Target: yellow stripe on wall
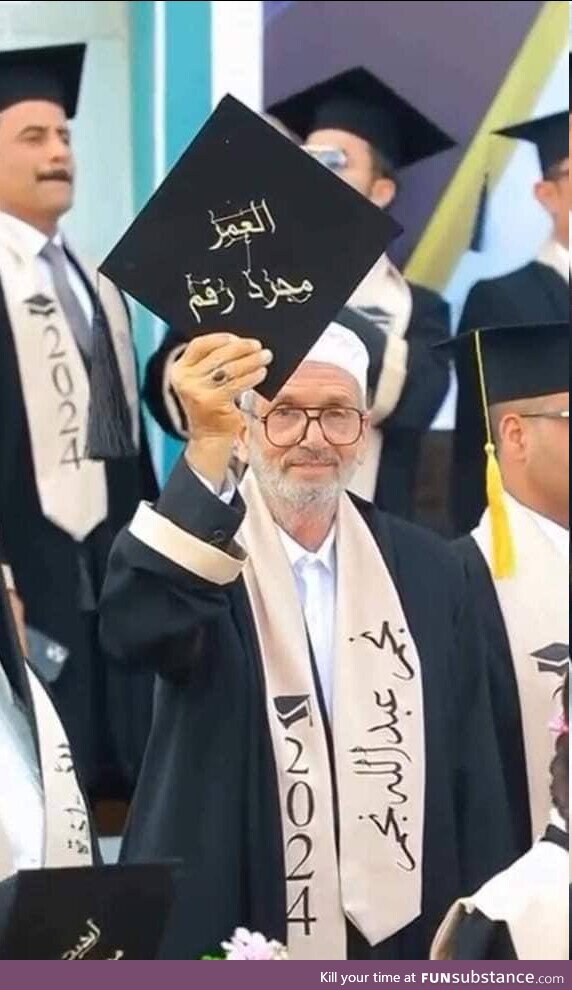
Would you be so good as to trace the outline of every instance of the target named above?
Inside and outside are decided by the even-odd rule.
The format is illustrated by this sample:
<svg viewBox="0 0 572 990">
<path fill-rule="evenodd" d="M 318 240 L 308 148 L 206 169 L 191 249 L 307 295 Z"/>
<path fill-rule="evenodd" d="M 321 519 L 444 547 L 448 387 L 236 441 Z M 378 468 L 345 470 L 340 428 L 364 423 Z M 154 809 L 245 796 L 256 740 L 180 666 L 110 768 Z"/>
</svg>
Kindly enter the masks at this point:
<svg viewBox="0 0 572 990">
<path fill-rule="evenodd" d="M 491 132 L 510 123 L 526 119 L 532 110 L 568 39 L 569 21 L 569 4 L 564 0 L 549 0 L 542 9 L 511 66 L 463 159 L 451 180 L 408 263 L 405 273 L 411 280 L 441 291 L 445 287 L 462 254 L 466 251 L 470 242 L 484 176 L 488 172 L 489 191 L 493 188 L 513 150 L 509 141 L 490 139 Z"/>
</svg>

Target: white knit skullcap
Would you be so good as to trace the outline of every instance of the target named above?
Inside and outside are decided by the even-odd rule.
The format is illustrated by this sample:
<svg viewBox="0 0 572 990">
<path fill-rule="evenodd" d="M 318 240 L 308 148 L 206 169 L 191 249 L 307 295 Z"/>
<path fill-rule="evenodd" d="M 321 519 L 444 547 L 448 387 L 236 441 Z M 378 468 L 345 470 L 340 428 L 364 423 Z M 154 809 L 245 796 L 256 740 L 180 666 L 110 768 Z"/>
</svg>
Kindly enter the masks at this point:
<svg viewBox="0 0 572 990">
<path fill-rule="evenodd" d="M 366 394 L 369 357 L 367 349 L 356 333 L 339 323 L 333 321 L 321 335 L 303 360 L 333 365 L 347 371 L 356 379 L 364 396 Z"/>
</svg>

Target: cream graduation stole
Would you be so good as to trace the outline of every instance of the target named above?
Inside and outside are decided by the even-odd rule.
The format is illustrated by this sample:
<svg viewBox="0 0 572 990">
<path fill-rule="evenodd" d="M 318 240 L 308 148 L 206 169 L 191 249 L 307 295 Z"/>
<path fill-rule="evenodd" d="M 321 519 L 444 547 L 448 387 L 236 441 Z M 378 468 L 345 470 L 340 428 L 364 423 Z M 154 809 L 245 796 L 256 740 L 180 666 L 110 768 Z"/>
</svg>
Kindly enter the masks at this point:
<svg viewBox="0 0 572 990">
<path fill-rule="evenodd" d="M 342 496 L 337 517 L 336 544 L 338 582 L 336 594 L 336 639 L 332 730 L 335 768 L 332 768 L 310 660 L 307 635 L 293 574 L 274 524 L 251 470 L 240 487 L 247 506 L 246 518 L 236 537 L 249 554 L 242 572 L 254 617 L 263 663 L 268 718 L 277 769 L 286 878 L 285 901 L 289 953 L 293 959 L 342 959 L 346 957 L 346 919 L 350 920 L 373 946 L 388 938 L 414 920 L 421 911 L 425 772 L 423 697 L 419 657 L 396 588 L 369 529 L 347 495 Z M 334 801 L 339 820 L 339 854 L 336 848 Z"/>
<path fill-rule="evenodd" d="M 533 831 L 532 839 L 542 833 L 550 811 L 549 767 L 554 751 L 554 742 L 549 730 L 550 719 L 559 709 L 561 702 L 556 693 L 561 684 L 566 665 L 557 673 L 554 662 L 569 657 L 569 568 L 567 558 L 558 551 L 528 510 L 511 497 L 504 494 L 516 551 L 516 571 L 513 577 L 496 580 L 492 577 L 506 629 L 514 665 L 522 719 L 526 765 Z M 487 510 L 472 535 L 491 570 L 491 529 Z"/>
</svg>

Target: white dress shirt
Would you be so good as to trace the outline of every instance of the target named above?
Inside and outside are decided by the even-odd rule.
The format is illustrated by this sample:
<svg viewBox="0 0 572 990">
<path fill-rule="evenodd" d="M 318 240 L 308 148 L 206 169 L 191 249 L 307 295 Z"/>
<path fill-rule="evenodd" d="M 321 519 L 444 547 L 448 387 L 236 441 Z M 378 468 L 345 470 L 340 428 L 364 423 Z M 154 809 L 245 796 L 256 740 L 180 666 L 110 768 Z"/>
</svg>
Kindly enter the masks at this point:
<svg viewBox="0 0 572 990">
<path fill-rule="evenodd" d="M 569 251 L 555 239 L 551 238 L 542 246 L 536 260 L 556 271 L 568 284 L 570 280 L 570 258 Z"/>
<path fill-rule="evenodd" d="M 48 242 L 49 238 L 36 228 L 17 218 L 0 211 L 0 221 L 3 225 L 13 229 L 21 242 L 31 255 L 36 257 L 41 286 L 50 296 L 55 296 L 52 274 L 50 266 L 44 258 L 40 257 L 40 253 Z M 65 261 L 66 271 L 70 285 L 78 300 L 86 316 L 89 326 L 93 323 L 93 307 L 89 293 L 76 267 L 71 263 L 66 255 Z M 59 230 L 52 239 L 55 246 L 63 247 L 63 239 Z"/>
<path fill-rule="evenodd" d="M 14 697 L 10 683 L 0 662 L 0 825 L 10 845 L 13 870 L 40 868 L 43 862 L 43 852 L 45 817 L 42 785 L 31 728 L 25 715 Z"/>
<path fill-rule="evenodd" d="M 315 552 L 308 551 L 291 538 L 286 532 L 278 528 L 279 536 L 293 571 L 297 590 L 302 606 L 305 619 L 320 680 L 324 701 L 330 720 L 332 716 L 335 637 L 336 566 L 335 543 L 335 527 L 332 527 L 319 549 Z"/>
</svg>

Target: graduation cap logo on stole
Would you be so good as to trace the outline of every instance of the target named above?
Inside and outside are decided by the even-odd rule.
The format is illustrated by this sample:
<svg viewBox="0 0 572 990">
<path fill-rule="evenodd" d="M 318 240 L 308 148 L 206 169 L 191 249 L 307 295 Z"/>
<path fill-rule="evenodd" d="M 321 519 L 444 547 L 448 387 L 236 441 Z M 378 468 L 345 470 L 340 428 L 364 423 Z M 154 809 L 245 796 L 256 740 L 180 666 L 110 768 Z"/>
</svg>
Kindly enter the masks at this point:
<svg viewBox="0 0 572 990">
<path fill-rule="evenodd" d="M 537 660 L 537 667 L 539 672 L 555 673 L 563 677 L 568 669 L 570 658 L 569 644 L 554 642 L 531 653 L 531 657 Z"/>
<path fill-rule="evenodd" d="M 274 698 L 274 703 L 278 718 L 285 729 L 290 729 L 295 723 L 307 718 L 312 726 L 312 720 L 310 696 L 306 694 L 297 696 L 279 696 Z"/>
</svg>

